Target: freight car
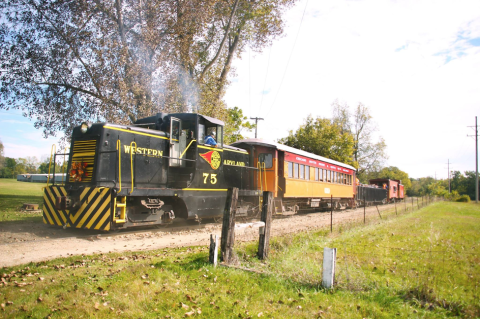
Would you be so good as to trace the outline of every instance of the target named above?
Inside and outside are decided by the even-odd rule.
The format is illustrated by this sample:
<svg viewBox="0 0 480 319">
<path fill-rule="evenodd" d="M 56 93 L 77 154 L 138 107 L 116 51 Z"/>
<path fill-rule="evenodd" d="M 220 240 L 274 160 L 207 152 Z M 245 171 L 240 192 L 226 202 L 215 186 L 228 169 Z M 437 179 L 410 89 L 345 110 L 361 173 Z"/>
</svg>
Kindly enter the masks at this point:
<svg viewBox="0 0 480 319">
<path fill-rule="evenodd" d="M 387 190 L 379 187 L 376 185 L 357 185 L 357 191 L 355 195 L 355 199 L 357 207 L 386 204 L 387 200 Z"/>
<path fill-rule="evenodd" d="M 404 185 L 402 185 L 400 180 L 382 179 L 372 179 L 368 182 L 371 184 L 376 185 L 381 188 L 383 188 L 387 190 L 387 202 L 392 203 L 390 202 L 397 201 L 402 201 L 404 198 Z"/>
<path fill-rule="evenodd" d="M 47 224 L 68 227 L 102 230 L 106 231 L 136 226 L 170 223 L 174 218 L 197 219 L 222 216 L 228 187 L 239 187 L 237 214 L 241 216 L 258 214 L 263 191 L 272 191 L 275 197 L 276 214 L 296 213 L 300 209 L 339 209 L 355 207 L 356 181 L 355 167 L 280 144 L 259 139 L 248 139 L 236 142 L 229 146 L 223 143 L 223 131 L 224 123 L 220 120 L 198 114 L 186 113 L 160 114 L 139 120 L 131 125 L 120 125 L 109 123 L 83 124 L 73 129 L 69 154 L 68 175 L 65 183 L 49 185 L 44 189 L 43 221 Z M 205 136 L 215 131 L 217 139 L 215 146 L 205 143 Z"/>
</svg>

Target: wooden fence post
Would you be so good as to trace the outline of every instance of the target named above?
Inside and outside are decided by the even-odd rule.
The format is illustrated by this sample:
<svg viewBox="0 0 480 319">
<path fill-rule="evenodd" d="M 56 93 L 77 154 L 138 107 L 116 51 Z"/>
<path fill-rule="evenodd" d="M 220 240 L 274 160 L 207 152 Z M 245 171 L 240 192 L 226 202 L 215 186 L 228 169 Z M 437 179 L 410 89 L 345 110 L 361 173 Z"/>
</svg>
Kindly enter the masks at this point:
<svg viewBox="0 0 480 319">
<path fill-rule="evenodd" d="M 209 263 L 213 264 L 215 268 L 217 266 L 218 254 L 218 236 L 216 235 L 212 235 L 211 233 L 210 238 L 209 258 Z"/>
<path fill-rule="evenodd" d="M 262 233 L 262 228 L 260 228 L 259 242 L 258 251 L 258 259 L 265 259 L 268 257 L 269 251 L 270 232 L 272 216 L 273 211 L 274 207 L 273 200 L 273 193 L 265 191 L 263 193 L 263 203 L 261 215 L 261 221 L 265 223 Z"/>
<path fill-rule="evenodd" d="M 221 241 L 221 260 L 227 264 L 231 262 L 233 255 L 233 250 L 235 238 L 235 219 L 236 209 L 238 197 L 238 188 L 229 188 L 227 194 L 227 198 L 224 211 L 222 228 Z"/>
</svg>

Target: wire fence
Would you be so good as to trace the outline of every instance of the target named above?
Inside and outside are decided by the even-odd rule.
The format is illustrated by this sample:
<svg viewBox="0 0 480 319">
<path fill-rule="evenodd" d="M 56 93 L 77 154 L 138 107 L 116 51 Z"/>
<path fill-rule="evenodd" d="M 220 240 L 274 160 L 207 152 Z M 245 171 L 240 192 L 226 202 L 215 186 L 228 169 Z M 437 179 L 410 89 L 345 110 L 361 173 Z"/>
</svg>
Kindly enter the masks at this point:
<svg viewBox="0 0 480 319">
<path fill-rule="evenodd" d="M 416 241 L 413 246 L 411 242 L 402 245 L 402 240 L 393 242 L 385 239 L 384 244 L 379 244 L 379 240 L 367 241 L 359 243 L 343 242 L 334 245 L 337 249 L 335 276 L 335 289 L 370 291 L 386 289 L 394 289 L 395 293 L 400 293 L 406 302 L 410 302 L 426 308 L 441 307 L 461 316 L 465 314 L 465 308 L 474 305 L 474 312 L 480 314 L 480 262 L 479 245 L 465 247 L 457 243 L 440 242 L 432 228 L 432 234 L 428 234 L 427 239 L 413 232 L 409 240 Z M 318 230 L 329 236 L 331 222 L 334 237 L 340 233 L 352 228 L 365 227 L 395 219 L 444 199 L 437 197 L 411 197 L 395 205 L 362 207 L 348 211 L 323 214 L 323 225 L 315 225 L 314 230 L 295 239 L 295 236 L 283 236 L 274 240 L 272 250 L 281 254 L 285 251 L 285 258 L 274 262 L 271 271 L 277 275 L 308 286 L 319 286 L 322 279 L 323 242 L 318 241 Z M 295 245 L 296 239 L 301 251 L 294 247 L 292 252 L 287 251 Z M 349 214 L 349 218 L 340 218 L 340 214 Z M 242 259 L 248 261 L 245 251 Z M 325 237 L 325 244 L 330 241 Z M 397 234 L 386 234 L 393 237 Z M 412 246 L 420 248 L 412 250 Z"/>
</svg>

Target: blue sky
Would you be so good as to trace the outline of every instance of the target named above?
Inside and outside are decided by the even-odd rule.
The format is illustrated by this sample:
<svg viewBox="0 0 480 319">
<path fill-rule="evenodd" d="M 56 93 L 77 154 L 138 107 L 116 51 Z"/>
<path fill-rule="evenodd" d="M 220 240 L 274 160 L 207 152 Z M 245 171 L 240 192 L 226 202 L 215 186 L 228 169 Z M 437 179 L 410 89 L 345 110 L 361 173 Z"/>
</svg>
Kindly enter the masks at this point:
<svg viewBox="0 0 480 319">
<path fill-rule="evenodd" d="M 286 13 L 285 35 L 261 53 L 246 52 L 241 60 L 234 61 L 235 75 L 230 77 L 231 83 L 225 98 L 230 107 L 239 106 L 248 117 L 264 117 L 259 123 L 258 136 L 274 140 L 286 136 L 289 130 L 295 130 L 308 115 L 331 117 L 331 103 L 336 99 L 355 107 L 360 101 L 369 107 L 382 137 L 387 142 L 389 158 L 387 164 L 399 167 L 414 177 L 434 176 L 447 178 L 447 159 L 452 163 L 451 169 L 463 171 L 475 169 L 474 139 L 466 136 L 475 133 L 469 126 L 474 125 L 475 116 L 480 116 L 480 1 L 425 1 L 421 0 L 401 1 L 362 0 L 354 1 L 324 0 L 302 0 Z M 33 122 L 21 116 L 19 111 L 0 111 L 0 138 L 5 146 L 5 155 L 12 157 L 35 156 L 39 158 L 49 156 L 51 146 L 58 138 L 43 139 L 40 130 L 33 128 Z"/>
<path fill-rule="evenodd" d="M 381 135 L 387 143 L 389 158 L 386 165 L 397 166 L 414 177 L 433 176 L 447 178 L 447 160 L 452 161 L 451 170 L 475 170 L 475 146 L 472 129 L 467 127 L 475 124 L 475 116 L 480 116 L 480 1 L 311 1 L 301 0 L 287 15 L 286 35 L 261 54 L 245 54 L 243 59 L 235 61 L 236 75 L 226 95 L 227 105 L 240 107 L 249 116 L 266 118 L 259 125 L 258 135 L 271 139 L 286 136 L 289 130 L 295 130 L 309 114 L 313 116 L 331 117 L 331 105 L 335 98 L 354 107 L 361 102 L 369 107 Z"/>
</svg>

